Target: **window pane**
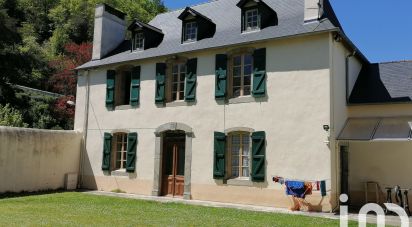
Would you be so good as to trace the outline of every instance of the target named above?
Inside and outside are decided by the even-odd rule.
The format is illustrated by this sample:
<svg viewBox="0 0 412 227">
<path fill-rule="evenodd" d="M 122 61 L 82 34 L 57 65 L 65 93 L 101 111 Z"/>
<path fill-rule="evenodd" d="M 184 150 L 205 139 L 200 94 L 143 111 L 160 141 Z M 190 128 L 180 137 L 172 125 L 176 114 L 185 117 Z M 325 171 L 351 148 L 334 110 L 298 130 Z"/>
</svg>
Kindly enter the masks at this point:
<svg viewBox="0 0 412 227">
<path fill-rule="evenodd" d="M 176 83 L 174 83 L 172 89 L 173 92 L 176 92 L 178 88 L 178 84 Z"/>
<path fill-rule="evenodd" d="M 172 77 L 172 82 L 177 82 L 178 80 L 178 74 L 173 74 Z"/>
<path fill-rule="evenodd" d="M 180 91 L 183 92 L 184 92 L 184 84 L 185 86 L 184 82 L 181 82 L 180 85 Z"/>
<path fill-rule="evenodd" d="M 173 65 L 173 71 L 172 69 L 173 73 L 178 73 L 178 65 Z"/>
<path fill-rule="evenodd" d="M 117 162 L 116 163 L 116 169 L 120 169 L 121 167 L 121 162 L 119 161 Z"/>
<path fill-rule="evenodd" d="M 186 81 L 185 80 L 185 73 L 181 73 L 180 76 L 180 82 Z"/>
<path fill-rule="evenodd" d="M 179 100 L 183 100 L 184 98 L 184 92 L 179 92 Z"/>
<path fill-rule="evenodd" d="M 238 66 L 241 65 L 241 56 L 236 56 L 235 58 L 234 56 L 233 64 L 234 66 Z"/>
<path fill-rule="evenodd" d="M 123 152 L 122 156 L 123 154 L 123 160 L 126 160 L 126 152 Z"/>
<path fill-rule="evenodd" d="M 234 67 L 233 70 L 233 76 L 241 76 L 241 67 Z"/>
<path fill-rule="evenodd" d="M 247 167 L 243 168 L 242 169 L 242 176 L 245 177 L 249 177 L 249 168 Z"/>
<path fill-rule="evenodd" d="M 244 87 L 244 91 L 243 95 L 246 95 L 244 96 L 249 95 L 251 94 L 251 87 L 250 86 L 246 86 Z"/>
<path fill-rule="evenodd" d="M 252 58 L 253 60 L 252 55 L 248 54 L 247 53 L 244 57 L 244 64 L 247 65 L 253 64 L 252 63 Z"/>
<path fill-rule="evenodd" d="M 186 72 L 186 68 L 185 64 L 180 64 L 180 72 L 184 74 Z"/>
<path fill-rule="evenodd" d="M 244 76 L 244 86 L 250 86 L 251 84 L 251 77 L 249 74 L 248 76 Z"/>
<path fill-rule="evenodd" d="M 177 93 L 172 93 L 172 99 L 173 101 L 177 100 Z"/>
<path fill-rule="evenodd" d="M 233 85 L 234 87 L 238 87 L 241 86 L 241 77 L 234 77 L 233 80 Z"/>
<path fill-rule="evenodd" d="M 251 75 L 252 73 L 252 66 L 251 65 L 247 65 L 245 66 L 244 67 L 244 75 Z"/>
<path fill-rule="evenodd" d="M 237 168 L 232 168 L 232 177 L 239 177 L 239 169 Z"/>
<path fill-rule="evenodd" d="M 122 164 L 122 168 L 125 168 L 126 166 L 126 161 L 123 161 Z"/>
<path fill-rule="evenodd" d="M 243 157 L 243 159 L 242 166 L 247 167 L 249 166 L 249 158 L 247 157 Z"/>
<path fill-rule="evenodd" d="M 241 91 L 240 87 L 236 87 L 234 88 L 233 89 L 233 96 L 235 97 L 239 97 L 240 95 L 240 91 Z"/>
</svg>

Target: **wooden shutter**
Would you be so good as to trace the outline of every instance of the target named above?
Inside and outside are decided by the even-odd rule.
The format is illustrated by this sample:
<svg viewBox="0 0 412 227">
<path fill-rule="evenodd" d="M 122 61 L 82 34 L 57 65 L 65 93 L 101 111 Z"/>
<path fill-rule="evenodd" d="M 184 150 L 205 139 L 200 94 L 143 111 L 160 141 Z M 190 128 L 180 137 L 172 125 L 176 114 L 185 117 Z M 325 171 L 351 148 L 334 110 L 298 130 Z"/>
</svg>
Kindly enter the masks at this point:
<svg viewBox="0 0 412 227">
<path fill-rule="evenodd" d="M 156 87 L 155 102 L 159 104 L 161 104 L 165 102 L 165 89 L 166 71 L 166 64 L 164 63 L 157 63 L 156 66 Z"/>
<path fill-rule="evenodd" d="M 252 134 L 252 171 L 251 178 L 252 176 L 252 181 L 257 182 L 261 182 L 265 181 L 265 141 L 266 143 L 265 136 L 265 132 L 255 132 L 253 133 Z"/>
<path fill-rule="evenodd" d="M 103 151 L 102 168 L 103 171 L 109 171 L 110 169 L 111 158 L 112 142 L 112 135 L 109 133 L 104 133 Z"/>
<path fill-rule="evenodd" d="M 253 82 L 253 88 L 252 93 L 254 97 L 260 97 L 265 96 L 266 92 L 266 48 L 261 48 L 263 49 L 259 49 L 255 50 L 253 55 L 254 61 Z"/>
<path fill-rule="evenodd" d="M 193 58 L 195 59 L 189 59 L 186 64 L 187 66 L 185 92 L 185 99 L 187 102 L 191 102 L 196 100 L 196 91 L 197 71 L 197 58 Z"/>
<path fill-rule="evenodd" d="M 126 171 L 129 172 L 133 172 L 135 171 L 136 159 L 137 138 L 137 133 L 130 133 L 128 134 L 127 143 L 127 148 L 126 167 Z"/>
<path fill-rule="evenodd" d="M 106 107 L 109 108 L 113 108 L 115 104 L 115 79 L 116 71 L 112 70 L 108 70 L 107 72 L 106 91 Z"/>
<path fill-rule="evenodd" d="M 140 95 L 140 77 L 141 67 L 139 66 L 137 66 L 132 69 L 131 77 L 131 81 L 130 100 L 130 104 L 132 107 L 136 107 L 139 105 Z"/>
<path fill-rule="evenodd" d="M 227 55 L 223 54 L 217 54 L 216 57 L 216 65 L 215 70 L 216 68 L 215 88 L 215 98 L 218 99 L 225 99 L 227 91 Z"/>
<path fill-rule="evenodd" d="M 226 141 L 226 137 L 224 133 L 218 132 L 214 132 L 214 164 L 213 175 L 214 179 L 223 179 L 225 176 L 225 166 L 226 160 L 225 162 Z"/>
</svg>

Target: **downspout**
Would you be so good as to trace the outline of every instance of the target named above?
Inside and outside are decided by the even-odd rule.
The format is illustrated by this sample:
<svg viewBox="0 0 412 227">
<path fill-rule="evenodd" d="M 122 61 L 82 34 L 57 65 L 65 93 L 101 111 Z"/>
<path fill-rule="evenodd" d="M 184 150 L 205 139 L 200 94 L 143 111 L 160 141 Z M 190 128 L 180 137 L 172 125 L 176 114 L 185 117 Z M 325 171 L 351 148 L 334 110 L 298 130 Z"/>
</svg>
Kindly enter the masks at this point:
<svg viewBox="0 0 412 227">
<path fill-rule="evenodd" d="M 86 82 L 86 86 L 85 105 L 84 114 L 83 133 L 82 148 L 80 154 L 79 175 L 79 179 L 78 186 L 79 190 L 83 185 L 83 176 L 84 164 L 83 166 L 84 161 L 84 157 L 87 151 L 87 142 L 88 128 L 89 108 L 90 85 L 90 78 L 89 76 L 90 70 L 86 70 L 85 72 Z"/>
<path fill-rule="evenodd" d="M 349 61 L 351 57 L 355 56 L 356 52 L 356 50 L 354 51 L 350 54 L 347 57 L 346 55 L 345 64 L 345 69 L 346 79 L 345 77 L 346 81 L 346 103 L 349 103 L 350 90 L 349 89 Z"/>
</svg>

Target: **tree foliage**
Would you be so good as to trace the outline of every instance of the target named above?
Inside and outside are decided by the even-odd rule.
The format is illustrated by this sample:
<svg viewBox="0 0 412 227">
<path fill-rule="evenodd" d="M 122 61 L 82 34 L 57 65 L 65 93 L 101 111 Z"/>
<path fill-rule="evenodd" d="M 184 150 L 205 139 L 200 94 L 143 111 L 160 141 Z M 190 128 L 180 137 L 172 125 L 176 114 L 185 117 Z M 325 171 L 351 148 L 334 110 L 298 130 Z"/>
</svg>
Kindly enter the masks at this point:
<svg viewBox="0 0 412 227">
<path fill-rule="evenodd" d="M 11 107 L 10 108 L 10 104 L 7 104 L 4 106 L 0 104 L 0 126 L 20 127 L 25 127 L 29 126 L 27 124 L 23 122 L 23 118 L 21 113 L 17 110 Z"/>
<path fill-rule="evenodd" d="M 94 11 L 97 4 L 105 3 L 126 13 L 128 22 L 136 18 L 144 22 L 148 22 L 157 14 L 167 10 L 161 0 L 0 0 L 0 105 L 9 103 L 8 108 L 13 108 L 20 112 L 23 120 L 28 127 L 43 128 L 54 128 L 69 129 L 73 128 L 74 107 L 67 105 L 67 101 L 75 101 L 77 78 L 74 71 L 75 68 L 91 59 L 94 18 Z M 14 85 L 16 84 L 62 94 L 61 98 L 56 98 L 38 95 L 25 91 L 17 91 Z"/>
</svg>

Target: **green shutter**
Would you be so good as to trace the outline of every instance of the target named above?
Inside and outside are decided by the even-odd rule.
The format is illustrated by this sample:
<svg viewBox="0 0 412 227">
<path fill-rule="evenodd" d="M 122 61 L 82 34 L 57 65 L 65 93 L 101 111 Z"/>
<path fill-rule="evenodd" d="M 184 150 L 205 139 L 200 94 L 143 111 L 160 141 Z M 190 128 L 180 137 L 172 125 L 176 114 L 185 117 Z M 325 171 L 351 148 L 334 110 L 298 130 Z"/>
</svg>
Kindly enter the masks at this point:
<svg viewBox="0 0 412 227">
<path fill-rule="evenodd" d="M 109 133 L 104 133 L 103 151 L 102 166 L 102 170 L 107 171 L 111 170 L 110 169 L 111 158 L 112 140 L 112 135 Z"/>
<path fill-rule="evenodd" d="M 223 54 L 217 54 L 216 57 L 216 65 L 215 70 L 216 68 L 215 88 L 215 98 L 218 99 L 225 99 L 227 91 L 227 55 Z"/>
<path fill-rule="evenodd" d="M 253 82 L 253 88 L 252 93 L 254 97 L 261 97 L 265 96 L 266 92 L 266 48 L 261 48 L 263 49 L 259 49 L 255 50 L 253 55 L 254 61 Z"/>
<path fill-rule="evenodd" d="M 112 70 L 108 70 L 107 72 L 106 91 L 106 107 L 108 108 L 112 108 L 114 107 L 115 93 L 115 79 L 116 71 Z"/>
<path fill-rule="evenodd" d="M 252 171 L 251 178 L 252 176 L 252 181 L 257 182 L 261 182 L 265 181 L 265 142 L 266 144 L 265 136 L 265 132 L 253 132 L 251 138 L 252 136 Z"/>
<path fill-rule="evenodd" d="M 136 160 L 136 156 L 137 138 L 137 133 L 129 133 L 128 135 L 127 144 L 127 148 L 126 167 L 126 171 L 129 172 L 134 172 L 135 170 Z"/>
<path fill-rule="evenodd" d="M 225 165 L 226 137 L 224 133 L 218 132 L 214 132 L 214 164 L 213 175 L 214 179 L 223 179 L 225 176 Z"/>
<path fill-rule="evenodd" d="M 165 102 L 165 92 L 166 68 L 166 64 L 164 63 L 157 63 L 156 66 L 156 87 L 155 102 L 159 104 L 161 104 Z"/>
<path fill-rule="evenodd" d="M 186 64 L 187 66 L 185 90 L 185 99 L 187 102 L 191 102 L 196 100 L 196 91 L 197 71 L 197 58 L 193 58 L 195 59 L 189 59 Z"/>
<path fill-rule="evenodd" d="M 131 82 L 130 99 L 130 105 L 134 107 L 136 107 L 139 105 L 140 93 L 140 77 L 141 67 L 139 66 L 132 68 L 131 78 Z"/>
</svg>

